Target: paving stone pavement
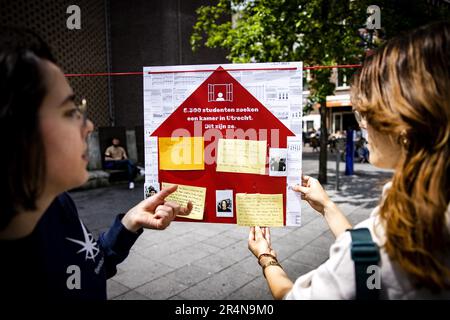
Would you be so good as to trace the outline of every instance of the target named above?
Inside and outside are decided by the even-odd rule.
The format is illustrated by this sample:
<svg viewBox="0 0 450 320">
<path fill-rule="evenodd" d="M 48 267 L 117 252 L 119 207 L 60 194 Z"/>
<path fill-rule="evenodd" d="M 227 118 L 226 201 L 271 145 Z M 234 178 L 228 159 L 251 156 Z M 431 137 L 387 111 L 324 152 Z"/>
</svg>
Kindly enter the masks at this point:
<svg viewBox="0 0 450 320">
<path fill-rule="evenodd" d="M 248 227 L 224 224 L 174 222 L 165 231 L 146 230 L 133 247 L 128 258 L 118 268 L 118 273 L 108 281 L 108 298 L 120 300 L 165 299 L 185 300 L 196 299 L 202 300 L 213 299 L 263 300 L 272 298 L 257 261 L 247 249 Z M 329 249 L 334 239 L 324 219 L 303 201 L 302 206 L 302 227 L 272 228 L 273 247 L 277 252 L 280 262 L 292 280 L 317 267 L 328 258 Z M 383 185 L 391 176 L 391 172 L 375 168 L 369 164 L 355 164 L 355 175 L 340 177 L 341 185 L 340 191 L 335 191 L 335 162 L 329 160 L 328 167 L 329 183 L 326 188 L 330 196 L 339 206 L 353 224 L 357 223 L 367 218 L 376 205 Z M 143 198 L 142 184 L 137 184 L 136 189 L 130 191 L 123 185 L 91 190 L 71 192 L 84 222 L 95 235 L 106 230 L 117 213 L 126 211 Z M 318 167 L 317 154 L 306 153 L 303 160 L 303 169 L 305 173 L 316 177 Z M 339 172 L 344 172 L 342 162 Z"/>
</svg>

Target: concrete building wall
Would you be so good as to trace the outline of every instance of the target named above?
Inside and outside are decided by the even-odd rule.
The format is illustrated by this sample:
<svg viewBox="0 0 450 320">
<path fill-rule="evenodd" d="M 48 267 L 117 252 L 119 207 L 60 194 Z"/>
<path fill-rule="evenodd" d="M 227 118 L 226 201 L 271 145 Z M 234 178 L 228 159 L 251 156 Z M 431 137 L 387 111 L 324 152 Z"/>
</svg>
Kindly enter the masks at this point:
<svg viewBox="0 0 450 320">
<path fill-rule="evenodd" d="M 67 8 L 74 3 L 73 1 L 63 0 L 0 0 L 0 25 L 30 28 L 38 34 L 50 45 L 58 63 L 65 73 L 88 73 L 105 72 L 106 68 L 105 31 L 105 8 L 103 0 L 77 0 L 75 3 L 81 8 L 81 30 L 68 30 L 66 22 L 70 15 L 67 12 Z M 88 103 L 88 114 L 97 126 L 109 125 L 107 81 L 105 77 L 75 77 L 68 80 L 79 98 L 86 98 Z"/>
<path fill-rule="evenodd" d="M 112 72 L 141 71 L 143 66 L 191 64 L 224 63 L 226 54 L 222 50 L 200 49 L 197 53 L 192 52 L 189 41 L 196 18 L 195 10 L 201 5 L 211 3 L 211 1 L 154 0 L 150 1 L 140 0 L 127 1 L 119 0 L 109 0 L 110 10 Z M 123 126 L 130 130 L 138 127 L 135 132 L 143 132 L 143 83 L 142 76 L 119 76 L 113 77 L 113 101 L 114 105 L 115 125 Z M 143 136 L 136 135 L 136 140 L 138 151 L 139 161 L 143 163 Z"/>
<path fill-rule="evenodd" d="M 193 54 L 189 41 L 196 18 L 195 11 L 200 5 L 214 3 L 212 0 L 185 1 L 179 0 L 78 0 L 74 2 L 67 0 L 0 0 L 0 24 L 5 25 L 32 28 L 50 44 L 59 64 L 65 73 L 91 73 L 141 71 L 143 66 L 162 65 L 225 63 L 225 52 L 220 50 L 202 49 Z M 143 163 L 143 84 L 142 75 L 134 76 L 112 76 L 109 83 L 107 76 L 83 77 L 69 77 L 70 83 L 79 97 L 88 99 L 88 115 L 97 127 L 117 126 L 136 131 L 137 160 Z M 66 13 L 68 6 L 77 4 L 81 10 L 81 30 L 69 30 L 65 25 L 70 14 Z"/>
</svg>

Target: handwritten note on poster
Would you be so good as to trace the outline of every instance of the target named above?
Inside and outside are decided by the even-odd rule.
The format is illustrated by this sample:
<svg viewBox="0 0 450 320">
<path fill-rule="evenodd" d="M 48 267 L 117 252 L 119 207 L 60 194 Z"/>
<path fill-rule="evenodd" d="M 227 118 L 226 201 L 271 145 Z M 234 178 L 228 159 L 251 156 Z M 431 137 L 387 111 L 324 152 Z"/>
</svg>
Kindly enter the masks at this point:
<svg viewBox="0 0 450 320">
<path fill-rule="evenodd" d="M 161 170 L 204 170 L 204 142 L 203 137 L 161 137 L 158 139 L 159 157 L 159 165 Z"/>
<path fill-rule="evenodd" d="M 181 217 L 196 220 L 203 220 L 203 217 L 205 204 L 206 188 L 200 187 L 191 186 L 183 185 L 178 185 L 178 189 L 173 193 L 166 198 L 167 201 L 173 201 L 177 203 L 181 206 L 186 206 L 189 200 L 193 203 L 193 209 L 188 216 L 183 216 Z M 168 187 L 174 184 L 162 182 L 162 187 Z"/>
<path fill-rule="evenodd" d="M 265 166 L 267 150 L 267 141 L 258 141 L 238 139 L 219 139 L 218 145 L 217 162 L 217 171 L 222 172 L 248 173 L 265 175 L 266 170 Z"/>
<path fill-rule="evenodd" d="M 283 226 L 283 194 L 255 194 L 237 193 L 236 198 L 237 224 L 241 226 Z"/>
</svg>

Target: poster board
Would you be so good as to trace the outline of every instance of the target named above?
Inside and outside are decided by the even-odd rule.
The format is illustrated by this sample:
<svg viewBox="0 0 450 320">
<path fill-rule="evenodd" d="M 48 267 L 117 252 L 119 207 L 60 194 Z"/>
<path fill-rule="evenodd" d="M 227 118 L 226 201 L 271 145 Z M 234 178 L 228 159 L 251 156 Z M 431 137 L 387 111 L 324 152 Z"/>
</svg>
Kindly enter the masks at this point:
<svg viewBox="0 0 450 320">
<path fill-rule="evenodd" d="M 195 199 L 202 212 L 187 218 L 176 217 L 178 221 L 225 223 L 247 225 L 264 223 L 270 226 L 299 226 L 301 222 L 301 211 L 298 195 L 288 187 L 300 183 L 302 146 L 302 62 L 286 62 L 281 63 L 265 63 L 144 67 L 144 119 L 145 177 L 144 192 L 146 197 L 160 190 L 163 184 L 178 184 L 183 187 L 174 200 Z"/>
</svg>

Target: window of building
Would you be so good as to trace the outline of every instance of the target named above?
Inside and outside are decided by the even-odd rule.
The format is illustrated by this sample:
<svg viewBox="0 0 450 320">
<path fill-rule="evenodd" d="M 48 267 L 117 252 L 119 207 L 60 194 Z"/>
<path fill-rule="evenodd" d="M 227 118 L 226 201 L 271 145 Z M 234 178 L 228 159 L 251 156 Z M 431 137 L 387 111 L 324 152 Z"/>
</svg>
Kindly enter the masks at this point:
<svg viewBox="0 0 450 320">
<path fill-rule="evenodd" d="M 347 73 L 345 69 L 337 69 L 337 79 L 336 88 L 348 88 L 349 86 L 348 80 Z"/>
<path fill-rule="evenodd" d="M 309 83 L 311 80 L 311 73 L 309 69 L 303 71 L 303 91 L 308 91 L 309 89 Z"/>
</svg>

